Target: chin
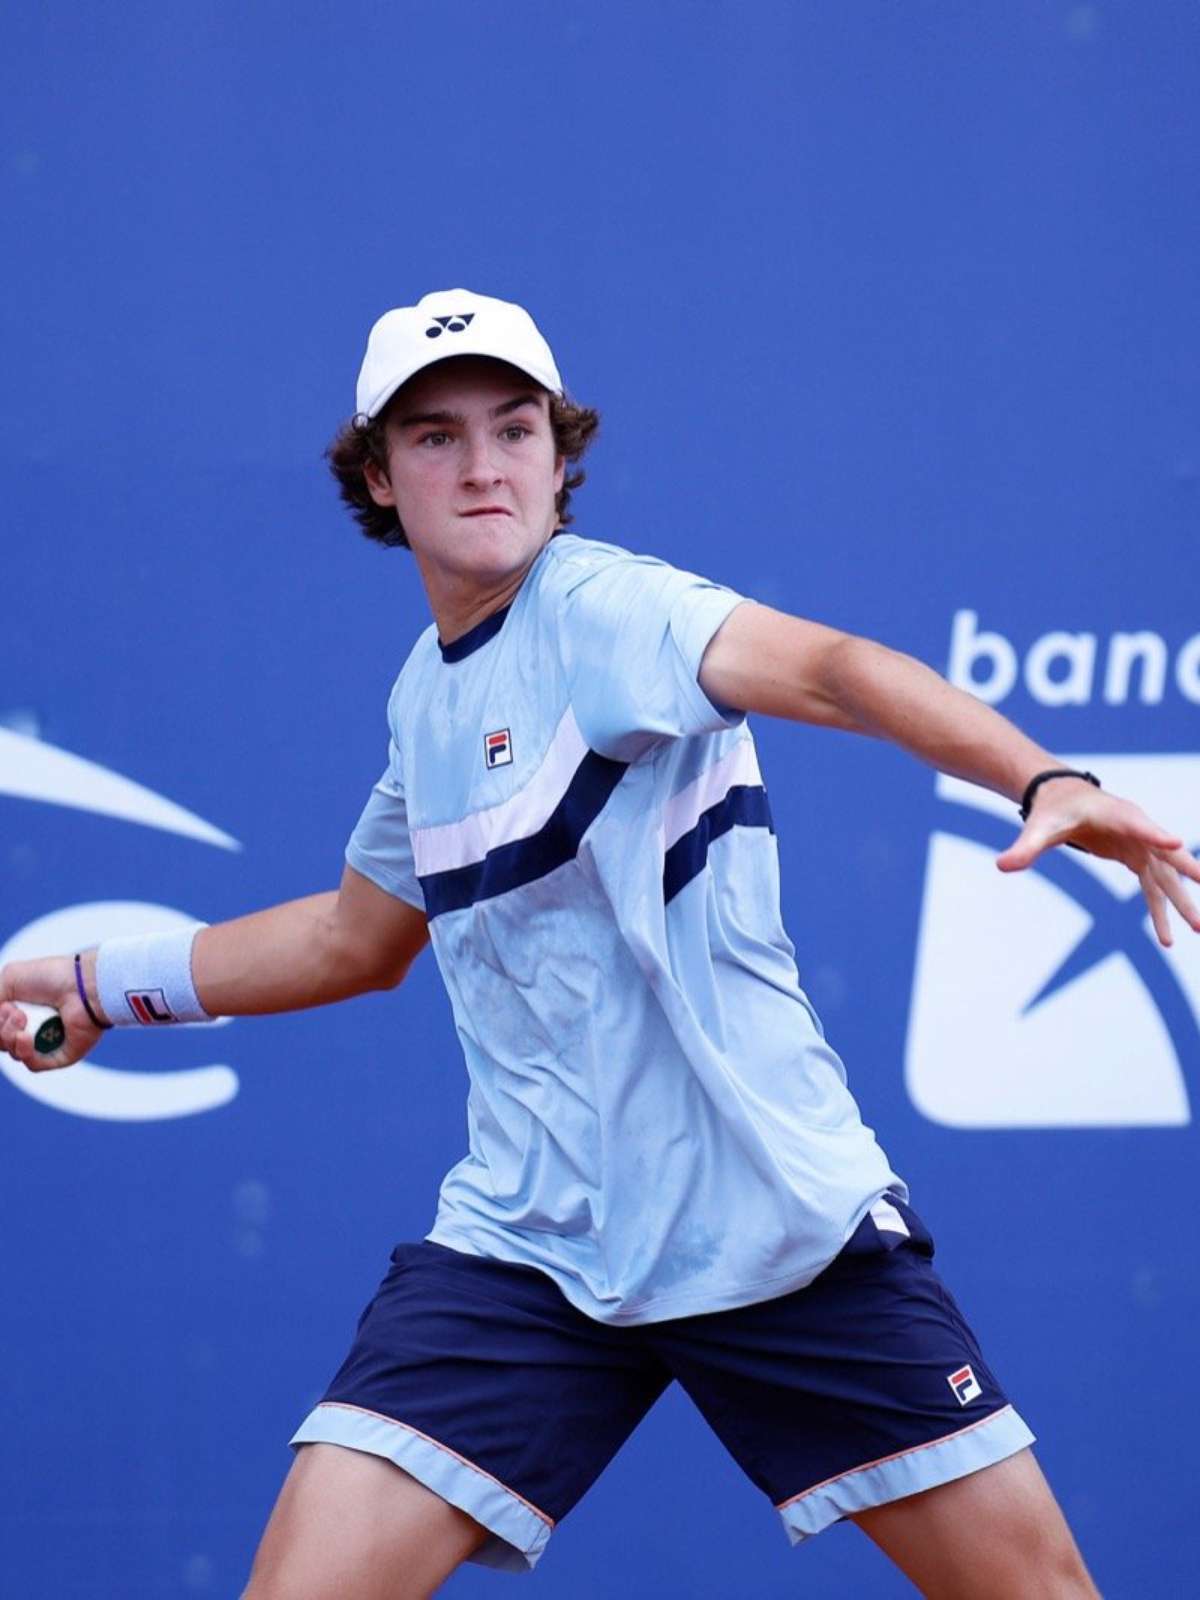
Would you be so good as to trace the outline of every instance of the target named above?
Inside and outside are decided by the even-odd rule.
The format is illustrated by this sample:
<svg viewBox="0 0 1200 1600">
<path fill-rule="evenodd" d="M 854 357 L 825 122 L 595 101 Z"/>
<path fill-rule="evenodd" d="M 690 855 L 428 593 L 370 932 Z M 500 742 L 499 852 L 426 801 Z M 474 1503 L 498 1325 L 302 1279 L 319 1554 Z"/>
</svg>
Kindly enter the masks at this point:
<svg viewBox="0 0 1200 1600">
<path fill-rule="evenodd" d="M 473 536 L 455 552 L 457 566 L 463 571 L 475 574 L 482 578 L 494 578 L 506 576 L 531 563 L 546 541 L 545 537 L 534 535 L 519 527 L 507 526 L 501 518 L 473 532 Z"/>
</svg>

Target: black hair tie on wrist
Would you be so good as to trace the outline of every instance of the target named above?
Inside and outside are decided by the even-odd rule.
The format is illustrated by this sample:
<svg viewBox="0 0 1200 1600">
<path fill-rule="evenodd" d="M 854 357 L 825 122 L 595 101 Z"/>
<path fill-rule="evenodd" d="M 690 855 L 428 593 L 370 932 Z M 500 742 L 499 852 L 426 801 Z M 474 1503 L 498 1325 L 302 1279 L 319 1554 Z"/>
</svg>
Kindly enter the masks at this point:
<svg viewBox="0 0 1200 1600">
<path fill-rule="evenodd" d="M 101 1020 L 91 1005 L 87 994 L 82 972 L 80 952 L 74 955 L 74 968 L 76 985 L 79 996 L 86 1011 L 94 1026 L 102 1030 L 110 1029 L 114 1024 Z"/>
<path fill-rule="evenodd" d="M 1101 784 L 1097 776 L 1090 772 L 1073 769 L 1051 769 L 1035 776 L 1028 784 L 1023 795 L 1019 813 L 1022 821 L 1027 820 L 1038 788 L 1044 782 L 1057 777 L 1073 777 L 1085 780 L 1099 788 Z M 1067 840 L 1068 847 L 1090 854 L 1086 848 Z"/>
<path fill-rule="evenodd" d="M 1090 772 L 1071 769 L 1052 769 L 1036 775 L 1029 783 L 1025 789 L 1020 808 L 1020 816 L 1023 821 L 1028 818 L 1037 789 L 1044 782 L 1056 777 L 1074 777 L 1086 780 L 1097 787 L 1101 787 L 1100 780 Z"/>
</svg>

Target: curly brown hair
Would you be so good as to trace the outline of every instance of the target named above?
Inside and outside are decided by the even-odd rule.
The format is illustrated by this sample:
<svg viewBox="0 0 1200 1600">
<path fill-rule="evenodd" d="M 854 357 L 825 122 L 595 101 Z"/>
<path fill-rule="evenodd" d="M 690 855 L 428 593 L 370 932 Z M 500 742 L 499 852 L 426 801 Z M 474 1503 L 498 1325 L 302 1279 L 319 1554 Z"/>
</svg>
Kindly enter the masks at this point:
<svg viewBox="0 0 1200 1600">
<path fill-rule="evenodd" d="M 378 505 L 370 495 L 364 470 L 369 461 L 385 471 L 387 467 L 386 419 L 399 395 L 399 391 L 379 415 L 362 426 L 363 418 L 354 416 L 341 426 L 325 453 L 342 500 L 350 509 L 366 537 L 384 546 L 409 548 L 409 542 L 394 507 Z M 549 414 L 558 454 L 571 464 L 579 460 L 591 443 L 599 426 L 599 412 L 577 404 L 567 397 L 550 393 Z M 566 526 L 572 519 L 568 507 L 572 491 L 584 483 L 585 471 L 568 472 L 555 500 L 559 526 Z"/>
</svg>

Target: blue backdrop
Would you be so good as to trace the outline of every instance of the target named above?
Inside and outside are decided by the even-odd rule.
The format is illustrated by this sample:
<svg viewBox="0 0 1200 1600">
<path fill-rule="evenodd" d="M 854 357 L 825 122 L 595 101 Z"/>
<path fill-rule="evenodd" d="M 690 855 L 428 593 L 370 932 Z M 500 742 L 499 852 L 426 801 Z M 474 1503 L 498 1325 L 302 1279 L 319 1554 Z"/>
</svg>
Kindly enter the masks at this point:
<svg viewBox="0 0 1200 1600">
<path fill-rule="evenodd" d="M 409 556 L 370 548 L 338 506 L 320 451 L 348 412 L 367 326 L 384 308 L 454 284 L 522 301 L 539 318 L 575 395 L 604 414 L 575 527 L 706 572 L 770 603 L 894 644 L 974 687 L 1059 756 L 1081 759 L 1200 846 L 1198 157 L 1200 16 L 1187 0 L 789 3 L 522 4 L 57 4 L 9 9 L 0 91 L 4 671 L 0 684 L 0 943 L 10 957 L 179 913 L 215 920 L 334 884 L 344 840 L 385 757 L 384 697 L 426 614 Z M 870 740 L 766 723 L 757 729 L 780 836 L 788 917 L 805 981 L 865 1110 L 939 1240 L 939 1261 L 1041 1443 L 1041 1457 L 1106 1595 L 1190 1593 L 1200 1568 L 1194 1465 L 1200 1275 L 1192 1240 L 1200 1062 L 1200 939 L 1158 949 L 1127 883 L 1080 857 L 1006 879 L 991 860 L 1013 835 L 1013 812 Z M 289 1456 L 284 1442 L 336 1366 L 394 1242 L 427 1230 L 439 1177 L 463 1150 L 465 1075 L 431 958 L 397 992 L 322 1012 L 146 1038 L 110 1037 L 75 1074 L 0 1078 L 0 1592 L 42 1597 L 236 1595 Z M 524 1590 L 548 1596 L 891 1596 L 909 1591 L 857 1533 L 840 1527 L 798 1553 L 683 1399 L 669 1394 L 562 1530 Z M 467 1568 L 446 1593 L 492 1595 L 516 1580 Z"/>
</svg>

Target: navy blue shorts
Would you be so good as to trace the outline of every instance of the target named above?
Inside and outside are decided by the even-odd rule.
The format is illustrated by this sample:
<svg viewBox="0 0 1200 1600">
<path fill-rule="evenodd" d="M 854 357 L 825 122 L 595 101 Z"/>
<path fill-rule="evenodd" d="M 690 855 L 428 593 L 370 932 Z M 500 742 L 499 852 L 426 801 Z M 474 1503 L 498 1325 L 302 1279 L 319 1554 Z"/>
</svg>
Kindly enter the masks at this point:
<svg viewBox="0 0 1200 1600">
<path fill-rule="evenodd" d="M 890 1196 L 873 1207 L 833 1263 L 810 1284 L 785 1296 L 730 1310 L 634 1326 L 601 1325 L 574 1308 L 545 1274 L 424 1242 L 398 1246 L 391 1269 L 360 1320 L 355 1343 L 326 1393 L 291 1441 L 336 1443 L 386 1457 L 481 1523 L 492 1535 L 474 1559 L 520 1571 L 535 1564 L 554 1526 L 579 1500 L 668 1384 L 677 1379 L 752 1481 L 772 1499 L 794 1543 L 851 1514 L 965 1475 L 1009 1456 L 1033 1442 L 1029 1429 L 1007 1402 L 954 1301 L 933 1271 L 931 1237 L 911 1209 Z"/>
</svg>

